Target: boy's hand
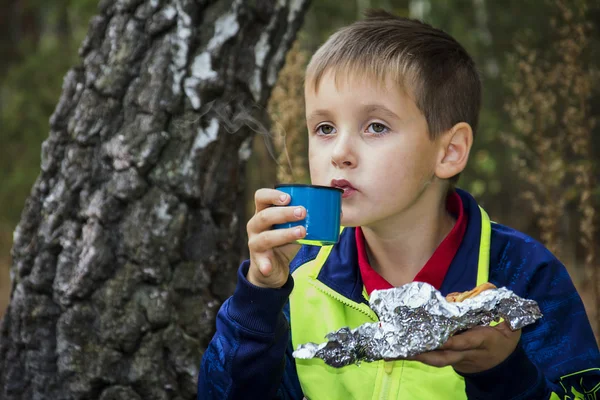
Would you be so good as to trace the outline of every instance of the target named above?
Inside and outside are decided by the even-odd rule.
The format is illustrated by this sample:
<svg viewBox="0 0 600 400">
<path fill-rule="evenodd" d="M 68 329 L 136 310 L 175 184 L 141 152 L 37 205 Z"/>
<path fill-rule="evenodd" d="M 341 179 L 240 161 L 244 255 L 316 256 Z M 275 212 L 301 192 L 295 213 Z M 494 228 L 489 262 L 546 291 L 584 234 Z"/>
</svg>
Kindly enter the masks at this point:
<svg viewBox="0 0 600 400">
<path fill-rule="evenodd" d="M 410 359 L 416 360 L 435 367 L 452 366 L 458 373 L 477 373 L 493 368 L 508 358 L 516 348 L 521 335 L 521 330 L 511 331 L 508 325 L 504 322 L 494 327 L 484 326 L 478 326 L 451 337 L 440 349 L 420 354 Z"/>
<path fill-rule="evenodd" d="M 283 192 L 273 189 L 259 189 L 255 194 L 255 214 L 247 224 L 248 242 L 250 257 L 250 266 L 247 278 L 250 283 L 259 287 L 280 288 L 286 283 L 289 273 L 289 263 L 297 253 L 301 246 L 292 242 L 305 236 L 306 232 L 304 227 L 298 227 L 283 229 L 272 229 L 273 225 L 288 222 L 292 222 L 304 219 L 307 211 L 302 207 L 272 207 L 272 205 L 282 206 L 288 204 L 291 196 Z"/>
</svg>

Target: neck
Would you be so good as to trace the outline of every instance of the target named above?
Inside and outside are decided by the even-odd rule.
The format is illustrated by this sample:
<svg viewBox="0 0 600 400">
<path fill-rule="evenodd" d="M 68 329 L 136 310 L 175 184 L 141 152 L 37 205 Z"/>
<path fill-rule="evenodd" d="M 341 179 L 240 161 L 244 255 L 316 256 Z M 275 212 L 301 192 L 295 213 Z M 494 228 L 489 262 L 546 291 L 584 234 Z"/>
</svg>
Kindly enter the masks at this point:
<svg viewBox="0 0 600 400">
<path fill-rule="evenodd" d="M 392 218 L 362 227 L 370 264 L 377 272 L 395 287 L 411 282 L 426 263 L 439 245 L 448 234 L 454 226 L 455 220 L 446 210 L 446 191 L 434 190 L 426 190 L 407 209 Z M 432 213 L 431 204 L 439 204 Z"/>
</svg>

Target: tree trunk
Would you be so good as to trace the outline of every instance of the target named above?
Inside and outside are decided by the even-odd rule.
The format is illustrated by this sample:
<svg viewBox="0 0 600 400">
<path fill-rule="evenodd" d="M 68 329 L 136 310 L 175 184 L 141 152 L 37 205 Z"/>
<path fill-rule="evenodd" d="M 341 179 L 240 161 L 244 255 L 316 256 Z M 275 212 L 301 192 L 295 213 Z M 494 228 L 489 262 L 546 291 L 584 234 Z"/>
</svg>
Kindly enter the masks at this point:
<svg viewBox="0 0 600 400">
<path fill-rule="evenodd" d="M 50 135 L 43 145 L 41 169 L 14 235 L 11 302 L 2 323 L 0 345 L 0 399 L 90 399 L 113 400 L 194 399 L 200 358 L 213 332 L 215 314 L 222 301 L 232 293 L 242 245 L 243 168 L 254 132 L 267 133 L 265 105 L 280 67 L 302 21 L 309 0 L 102 0 L 80 51 L 82 65 L 71 70 L 65 78 L 62 96 L 50 121 Z"/>
</svg>

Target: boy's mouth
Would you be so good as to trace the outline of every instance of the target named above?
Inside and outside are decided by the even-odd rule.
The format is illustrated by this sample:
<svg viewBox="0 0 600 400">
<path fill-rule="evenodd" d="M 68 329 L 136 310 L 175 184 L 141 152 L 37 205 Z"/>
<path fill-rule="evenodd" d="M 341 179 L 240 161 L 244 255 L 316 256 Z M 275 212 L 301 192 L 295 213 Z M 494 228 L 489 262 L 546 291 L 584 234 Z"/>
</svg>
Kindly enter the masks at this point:
<svg viewBox="0 0 600 400">
<path fill-rule="evenodd" d="M 354 194 L 357 190 L 350 182 L 344 179 L 333 179 L 330 185 L 333 187 L 341 189 L 344 191 L 342 197 L 343 198 L 347 198 Z"/>
</svg>

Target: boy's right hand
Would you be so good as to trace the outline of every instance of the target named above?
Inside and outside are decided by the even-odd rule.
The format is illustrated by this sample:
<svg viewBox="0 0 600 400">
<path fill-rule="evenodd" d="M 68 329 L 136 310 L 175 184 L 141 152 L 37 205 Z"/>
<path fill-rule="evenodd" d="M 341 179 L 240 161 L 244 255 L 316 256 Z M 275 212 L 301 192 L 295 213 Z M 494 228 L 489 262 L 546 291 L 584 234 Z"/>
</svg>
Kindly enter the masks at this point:
<svg viewBox="0 0 600 400">
<path fill-rule="evenodd" d="M 255 214 L 247 223 L 248 243 L 250 258 L 250 267 L 247 276 L 248 281 L 256 286 L 268 288 L 280 288 L 287 282 L 289 273 L 289 264 L 299 250 L 301 245 L 294 243 L 295 240 L 303 238 L 307 233 L 303 226 L 283 229 L 273 229 L 273 225 L 282 223 L 299 221 L 305 218 L 306 214 L 305 208 L 300 206 L 294 207 L 271 207 L 274 206 L 283 206 L 289 203 L 290 195 L 274 189 L 259 189 L 255 194 Z"/>
</svg>

